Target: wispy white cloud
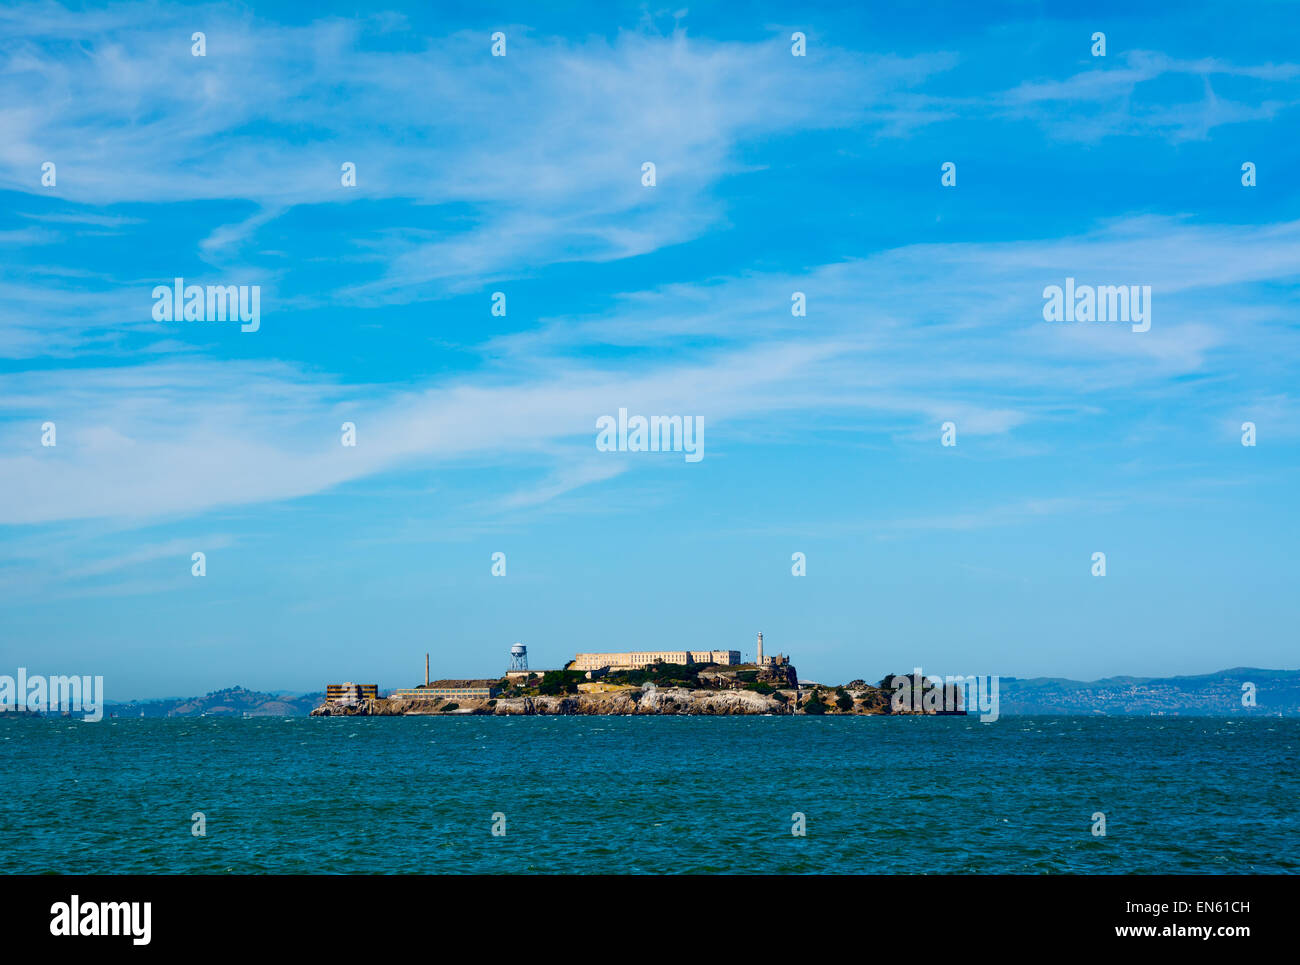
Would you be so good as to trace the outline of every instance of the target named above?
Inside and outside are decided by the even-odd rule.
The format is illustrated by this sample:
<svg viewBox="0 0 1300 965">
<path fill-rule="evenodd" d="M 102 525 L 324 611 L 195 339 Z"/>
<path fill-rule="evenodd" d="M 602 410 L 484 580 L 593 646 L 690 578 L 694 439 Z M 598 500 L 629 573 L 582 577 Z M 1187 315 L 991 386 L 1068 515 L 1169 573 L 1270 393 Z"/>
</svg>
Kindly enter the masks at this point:
<svg viewBox="0 0 1300 965">
<path fill-rule="evenodd" d="M 907 125 L 888 110 L 893 97 L 952 65 L 952 55 L 861 56 L 827 47 L 811 62 L 789 57 L 788 42 L 731 43 L 644 30 L 607 39 L 542 37 L 522 27 L 506 28 L 512 43 L 507 58 L 491 58 L 485 33 L 420 38 L 390 14 L 287 26 L 218 4 L 197 10 L 126 4 L 87 14 L 45 3 L 9 9 L 0 23 L 0 187 L 49 195 L 38 181 L 42 161 L 59 163 L 58 197 L 96 205 L 217 199 L 250 201 L 264 209 L 235 226 L 214 230 L 203 244 L 206 257 L 246 239 L 277 212 L 294 205 L 389 199 L 473 207 L 473 226 L 455 236 L 411 245 L 391 234 L 385 274 L 351 295 L 415 298 L 414 286 L 560 259 L 625 257 L 693 237 L 719 216 L 704 189 L 738 166 L 735 149 L 745 139 L 847 123 Z M 207 34 L 207 57 L 191 56 L 189 35 L 200 22 Z M 641 163 L 656 162 L 660 187 L 653 192 L 640 186 Z M 341 162 L 357 164 L 357 188 L 340 187 Z M 65 56 L 71 37 L 78 39 L 78 57 Z"/>
<path fill-rule="evenodd" d="M 751 141 L 842 125 L 897 137 L 953 115 L 1023 113 L 1070 122 L 1070 105 L 1101 112 L 1102 124 L 1170 128 L 1133 99 L 1144 83 L 1166 75 L 1228 77 L 1284 88 L 1300 80 L 1295 64 L 1236 65 L 1135 51 L 1062 80 L 1029 81 L 1008 92 L 947 97 L 924 88 L 958 63 L 954 54 L 860 55 L 824 45 L 806 62 L 790 57 L 784 36 L 747 44 L 644 31 L 575 40 L 509 26 L 510 56 L 490 58 L 486 36 L 413 37 L 393 15 L 286 26 L 222 4 L 191 11 L 129 4 L 85 13 L 42 2 L 0 11 L 0 187 L 38 195 L 40 161 L 60 162 L 58 195 L 81 208 L 29 215 L 39 227 L 7 233 L 17 243 L 66 225 L 125 231 L 146 218 L 100 210 L 109 204 L 242 201 L 240 217 L 203 233 L 198 254 L 211 265 L 238 266 L 264 230 L 297 204 L 395 205 L 383 228 L 348 240 L 346 254 L 377 266 L 370 280 L 279 298 L 284 311 L 335 301 L 363 305 L 410 301 L 569 260 L 602 261 L 641 254 L 697 236 L 726 216 L 712 188 L 743 166 L 740 148 Z M 623 405 L 703 415 L 724 424 L 846 413 L 912 431 L 952 417 L 971 434 L 1003 435 L 1036 420 L 1089 412 L 1105 390 L 1145 391 L 1238 357 L 1247 330 L 1255 350 L 1278 342 L 1277 315 L 1249 286 L 1293 280 L 1300 270 L 1300 225 L 1196 226 L 1171 218 L 1136 218 L 1064 238 L 904 246 L 794 274 L 772 271 L 628 293 L 599 315 L 550 317 L 535 329 L 472 345 L 489 361 L 477 374 L 403 387 L 369 386 L 287 365 L 194 359 L 74 372 L 49 368 L 0 376 L 7 454 L 0 459 L 4 522 L 173 515 L 301 497 L 416 461 L 528 456 L 549 472 L 537 486 L 502 497 L 501 506 L 533 505 L 615 474 L 616 461 L 556 462 L 552 447 L 591 432 L 594 417 Z M 149 278 L 110 278 L 51 264 L 22 266 L 22 278 L 0 273 L 0 352 L 13 357 L 68 354 L 147 327 Z M 1041 289 L 1065 278 L 1152 286 L 1157 311 L 1151 332 L 1138 337 L 1121 327 L 1048 325 L 1040 320 Z M 61 424 L 58 450 L 32 450 L 33 426 L 50 417 Z M 363 440 L 355 451 L 337 446 L 337 424 L 357 420 Z M 191 57 L 188 35 L 200 21 L 207 33 L 208 57 Z M 809 294 L 809 317 L 790 317 L 788 297 L 796 288 Z M 182 344 L 161 330 L 144 352 L 164 356 Z M 356 191 L 339 187 L 341 161 L 359 165 Z M 641 161 L 657 162 L 659 187 L 640 186 Z M 239 282 L 276 284 L 277 272 L 256 267 Z M 1206 82 L 1207 103 L 1231 113 Z"/>
<path fill-rule="evenodd" d="M 408 391 L 322 384 L 282 365 L 198 362 L 77 372 L 77 387 L 69 389 L 63 376 L 42 372 L 0 377 L 0 402 L 15 418 L 2 426 L 6 455 L 0 457 L 0 487 L 6 494 L 0 522 L 23 523 L 104 516 L 146 519 L 191 514 L 218 507 L 291 499 L 422 460 L 447 461 L 477 458 L 546 460 L 557 441 L 579 437 L 594 440 L 596 418 L 624 405 L 646 411 L 703 413 L 711 420 L 725 420 L 765 409 L 764 396 L 836 346 L 802 345 L 738 352 L 690 364 L 626 373 L 576 365 L 532 381 L 497 384 L 465 380 Z M 59 424 L 57 447 L 39 446 L 39 426 L 45 417 Z M 341 446 L 339 430 L 344 420 L 357 423 L 359 440 L 355 449 Z M 566 467 L 554 492 L 583 482 Z"/>
<path fill-rule="evenodd" d="M 1032 118 L 1059 139 L 1091 142 L 1110 135 L 1158 134 L 1176 142 L 1206 138 L 1216 126 L 1275 118 L 1282 110 L 1300 104 L 1300 63 L 1233 64 L 1217 58 L 1182 59 L 1154 51 L 1134 50 L 1091 60 L 1088 67 L 1062 79 L 1027 80 L 996 97 L 997 111 L 1007 116 Z M 1171 102 L 1167 96 L 1147 95 L 1143 86 L 1168 77 L 1194 77 L 1202 80 L 1202 98 Z M 1215 77 L 1253 83 L 1258 94 L 1251 104 L 1217 98 L 1210 84 Z"/>
<path fill-rule="evenodd" d="M 195 548 L 200 546 L 206 551 L 227 548 L 235 542 L 230 536 L 222 534 L 208 534 L 200 537 L 147 544 L 136 547 L 127 552 L 99 558 L 68 570 L 63 577 L 68 580 L 82 580 L 114 573 L 163 559 L 188 560 Z"/>
<path fill-rule="evenodd" d="M 756 420 L 809 425 L 826 410 L 929 427 L 953 418 L 966 434 L 1002 434 L 1035 419 L 1077 416 L 1123 392 L 1168 392 L 1171 379 L 1208 372 L 1281 335 L 1277 317 L 1234 314 L 1251 284 L 1300 274 L 1300 224 L 1241 229 L 1147 219 L 1056 242 L 914 246 L 815 270 L 802 278 L 753 276 L 629 295 L 608 317 L 553 320 L 536 331 L 487 342 L 483 351 L 501 362 L 473 374 L 402 389 L 325 380 L 282 364 L 191 361 L 64 373 L 49 370 L 0 376 L 0 406 L 13 415 L 1 430 L 8 454 L 0 458 L 0 488 L 9 493 L 0 520 L 12 523 L 99 516 L 148 518 L 299 497 L 420 461 L 519 460 L 558 467 L 537 489 L 504 497 L 506 506 L 533 503 L 614 474 L 615 461 L 554 462 L 555 445 L 593 439 L 595 418 L 624 406 L 634 411 L 700 414 L 713 426 Z M 1152 331 L 1136 335 L 1125 326 L 1051 324 L 1041 320 L 1042 289 L 1069 274 L 1085 282 L 1153 285 Z M 658 346 L 657 361 L 647 364 L 631 352 L 595 363 L 585 351 L 598 345 Z M 40 449 L 37 429 L 44 418 L 59 422 L 59 448 Z M 344 420 L 357 423 L 361 441 L 355 450 L 339 446 L 338 427 Z M 789 292 L 797 287 L 809 296 L 809 317 L 790 317 Z M 715 446 L 726 442 L 716 427 L 710 434 Z"/>
</svg>

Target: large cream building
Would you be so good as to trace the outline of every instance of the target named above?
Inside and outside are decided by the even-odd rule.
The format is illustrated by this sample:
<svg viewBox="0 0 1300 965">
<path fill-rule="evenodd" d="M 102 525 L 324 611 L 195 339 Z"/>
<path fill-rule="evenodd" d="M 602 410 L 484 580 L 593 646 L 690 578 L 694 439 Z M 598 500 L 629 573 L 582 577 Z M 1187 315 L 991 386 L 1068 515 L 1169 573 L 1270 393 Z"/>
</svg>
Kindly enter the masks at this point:
<svg viewBox="0 0 1300 965">
<path fill-rule="evenodd" d="M 681 664 L 707 664 L 736 665 L 741 662 L 741 652 L 733 650 L 712 650 L 708 651 L 656 651 L 600 653 L 578 653 L 569 669 L 587 671 L 603 669 L 616 670 L 629 670 L 640 669 L 658 662 Z"/>
</svg>

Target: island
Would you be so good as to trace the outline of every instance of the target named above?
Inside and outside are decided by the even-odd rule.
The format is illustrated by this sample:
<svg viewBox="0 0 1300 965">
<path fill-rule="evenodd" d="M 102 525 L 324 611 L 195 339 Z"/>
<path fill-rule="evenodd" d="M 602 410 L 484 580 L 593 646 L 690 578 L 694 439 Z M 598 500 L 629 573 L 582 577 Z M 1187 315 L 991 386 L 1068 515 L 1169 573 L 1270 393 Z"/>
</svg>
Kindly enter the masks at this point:
<svg viewBox="0 0 1300 965">
<path fill-rule="evenodd" d="M 727 664 L 659 660 L 633 669 L 573 669 L 512 672 L 496 680 L 426 680 L 424 685 L 379 696 L 373 685 L 331 684 L 326 701 L 312 711 L 312 716 L 427 716 L 457 714 L 494 715 L 807 715 L 824 716 L 910 714 L 965 715 L 955 694 L 948 694 L 947 710 L 919 710 L 923 703 L 893 700 L 900 690 L 944 688 L 943 680 L 890 675 L 873 685 L 859 679 L 840 686 L 801 681 L 791 663 Z"/>
</svg>

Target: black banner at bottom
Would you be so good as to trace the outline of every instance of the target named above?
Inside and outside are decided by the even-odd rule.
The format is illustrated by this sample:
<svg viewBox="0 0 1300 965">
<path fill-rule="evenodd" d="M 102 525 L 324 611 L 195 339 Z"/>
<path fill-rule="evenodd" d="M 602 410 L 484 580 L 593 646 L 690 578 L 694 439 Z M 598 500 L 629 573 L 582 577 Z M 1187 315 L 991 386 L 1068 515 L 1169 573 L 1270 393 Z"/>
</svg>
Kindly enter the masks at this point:
<svg viewBox="0 0 1300 965">
<path fill-rule="evenodd" d="M 228 950 L 245 938 L 260 952 L 422 947 L 434 935 L 445 954 L 467 941 L 490 950 L 499 936 L 516 949 L 518 941 L 579 941 L 586 930 L 621 933 L 620 944 L 671 944 L 712 933 L 734 947 L 769 946 L 779 932 L 798 944 L 900 942 L 909 950 L 932 943 L 943 955 L 967 947 L 965 940 L 1052 940 L 1068 947 L 1160 941 L 1197 942 L 1227 952 L 1256 938 L 1285 939 L 1282 916 L 1295 896 L 1294 878 L 1249 876 L 1141 877 L 732 877 L 710 884 L 707 900 L 698 900 L 698 878 L 548 877 L 544 881 L 477 877 L 258 877 L 43 876 L 0 879 L 0 920 L 9 950 L 32 945 L 190 951 L 212 940 Z"/>
</svg>

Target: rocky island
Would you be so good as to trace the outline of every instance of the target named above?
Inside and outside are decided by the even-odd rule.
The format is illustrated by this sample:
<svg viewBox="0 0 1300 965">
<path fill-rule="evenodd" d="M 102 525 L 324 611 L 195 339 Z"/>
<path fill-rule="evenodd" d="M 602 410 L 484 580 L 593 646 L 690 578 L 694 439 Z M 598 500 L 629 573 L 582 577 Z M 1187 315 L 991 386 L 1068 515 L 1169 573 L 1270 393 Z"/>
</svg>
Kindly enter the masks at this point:
<svg viewBox="0 0 1300 965">
<path fill-rule="evenodd" d="M 661 663 L 640 670 L 611 673 L 594 680 L 582 672 L 568 669 L 494 681 L 439 681 L 384 697 L 327 701 L 312 711 L 312 716 L 385 716 L 471 714 L 506 716 L 515 715 L 865 715 L 931 713 L 936 711 L 900 710 L 892 706 L 896 680 L 912 685 L 911 679 L 892 675 L 872 686 L 859 679 L 841 686 L 799 683 L 793 666 L 729 666 Z M 923 677 L 918 683 L 922 688 L 943 687 L 942 682 Z M 461 692 L 478 696 L 441 696 Z"/>
</svg>

